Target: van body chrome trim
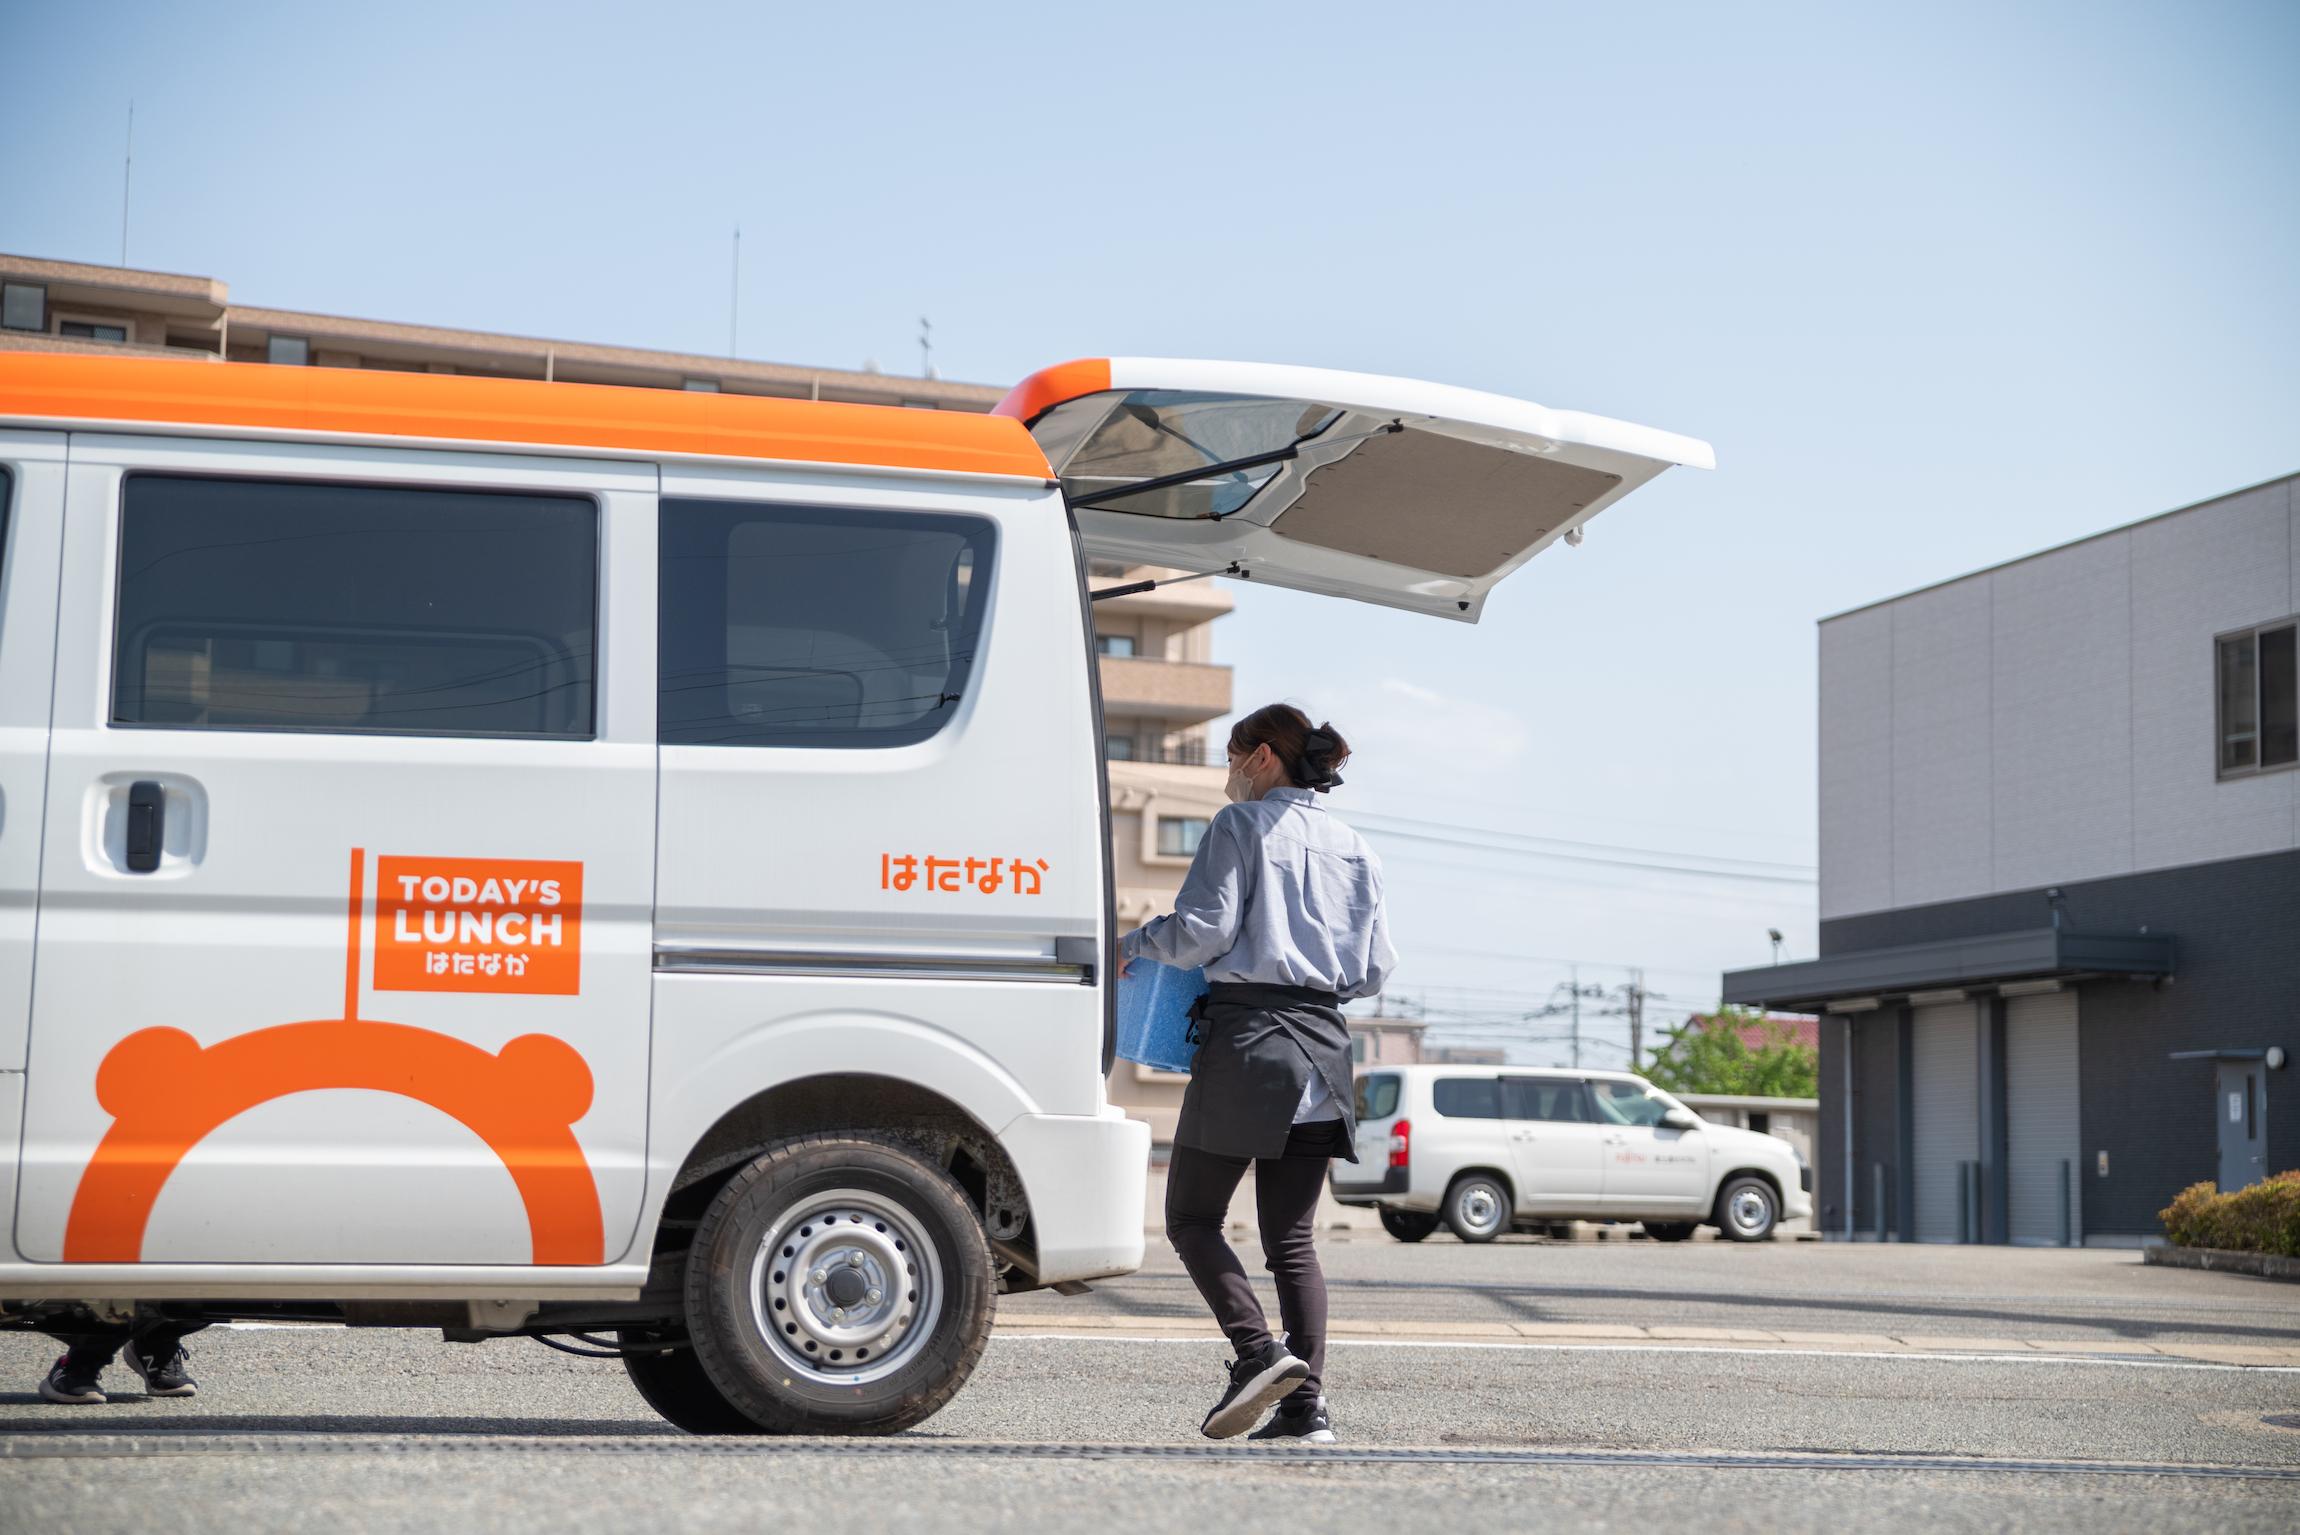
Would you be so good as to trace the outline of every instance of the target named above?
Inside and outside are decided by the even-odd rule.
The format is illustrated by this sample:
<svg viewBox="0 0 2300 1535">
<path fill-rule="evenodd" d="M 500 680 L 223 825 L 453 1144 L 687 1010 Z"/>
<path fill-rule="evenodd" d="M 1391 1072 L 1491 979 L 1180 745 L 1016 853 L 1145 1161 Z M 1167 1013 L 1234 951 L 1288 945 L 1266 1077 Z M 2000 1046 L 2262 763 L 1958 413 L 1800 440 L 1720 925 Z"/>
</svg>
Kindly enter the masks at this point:
<svg viewBox="0 0 2300 1535">
<path fill-rule="evenodd" d="M 838 952 L 716 947 L 656 947 L 653 967 L 657 974 L 679 974 L 961 981 L 1022 982 L 1093 985 L 1094 969 L 1090 963 L 1058 957 L 1014 957 L 920 954 L 893 952 Z"/>
</svg>

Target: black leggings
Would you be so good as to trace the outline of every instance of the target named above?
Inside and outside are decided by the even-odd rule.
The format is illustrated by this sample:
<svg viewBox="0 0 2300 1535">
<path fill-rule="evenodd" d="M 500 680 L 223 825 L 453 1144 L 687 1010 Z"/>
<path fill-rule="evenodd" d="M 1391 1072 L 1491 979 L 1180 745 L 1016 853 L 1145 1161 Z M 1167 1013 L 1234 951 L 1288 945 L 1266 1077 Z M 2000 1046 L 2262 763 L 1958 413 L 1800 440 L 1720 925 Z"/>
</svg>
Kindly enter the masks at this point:
<svg viewBox="0 0 2300 1535">
<path fill-rule="evenodd" d="M 1316 1399 L 1323 1385 L 1328 1307 L 1326 1288 L 1315 1248 L 1314 1218 L 1330 1158 L 1343 1148 L 1340 1119 L 1295 1125 L 1280 1158 L 1253 1160 L 1258 1221 L 1265 1262 L 1278 1292 L 1288 1351 L 1308 1364 L 1311 1373 L 1286 1400 L 1299 1403 Z M 1250 1162 L 1176 1144 L 1169 1164 L 1165 1215 L 1167 1236 L 1239 1356 L 1255 1353 L 1271 1343 L 1266 1318 L 1238 1256 L 1224 1237 L 1228 1206 Z"/>
</svg>

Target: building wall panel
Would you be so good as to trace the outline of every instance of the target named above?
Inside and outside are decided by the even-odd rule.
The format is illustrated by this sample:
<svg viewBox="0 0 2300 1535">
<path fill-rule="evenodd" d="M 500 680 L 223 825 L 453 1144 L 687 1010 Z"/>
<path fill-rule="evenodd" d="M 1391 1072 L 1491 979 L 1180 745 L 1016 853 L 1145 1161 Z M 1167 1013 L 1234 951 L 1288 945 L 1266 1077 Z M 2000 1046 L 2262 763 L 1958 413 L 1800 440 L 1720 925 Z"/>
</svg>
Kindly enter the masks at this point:
<svg viewBox="0 0 2300 1535">
<path fill-rule="evenodd" d="M 1989 881 L 1960 895 L 2129 872 L 2133 865 L 2131 750 L 2130 544 L 2121 533 L 1992 573 L 1992 861 Z"/>
<path fill-rule="evenodd" d="M 1913 596 L 1892 606 L 1892 899 L 1896 906 L 1950 899 L 1988 890 L 1991 864 L 1991 579 L 1983 575 Z"/>
<path fill-rule="evenodd" d="M 2294 847 L 2294 786 L 2300 774 L 2281 772 L 2222 782 L 2216 778 L 2214 636 L 2226 630 L 2287 615 L 2294 610 L 2289 485 L 2280 482 L 2131 528 L 2133 585 L 2133 812 L 2136 867 L 2157 869 Z"/>
<path fill-rule="evenodd" d="M 1892 785 L 1893 781 L 1892 624 L 1890 612 L 1879 607 L 1822 626 L 1819 638 L 1819 818 L 1820 908 L 1823 916 L 1875 909 L 1892 905 Z"/>
</svg>

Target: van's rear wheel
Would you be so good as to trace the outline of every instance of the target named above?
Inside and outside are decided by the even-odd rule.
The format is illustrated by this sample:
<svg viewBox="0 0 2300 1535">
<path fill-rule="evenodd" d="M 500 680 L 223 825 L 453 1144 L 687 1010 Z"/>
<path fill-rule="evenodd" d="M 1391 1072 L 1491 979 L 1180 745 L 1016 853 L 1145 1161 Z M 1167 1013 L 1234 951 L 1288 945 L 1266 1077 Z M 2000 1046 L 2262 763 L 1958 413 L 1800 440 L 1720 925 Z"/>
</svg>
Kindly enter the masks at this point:
<svg viewBox="0 0 2300 1535">
<path fill-rule="evenodd" d="M 1457 1179 L 1448 1191 L 1443 1208 L 1443 1218 L 1456 1237 L 1466 1243 L 1489 1243 L 1510 1227 L 1513 1210 L 1509 1192 L 1496 1177 L 1485 1174 L 1470 1174 Z"/>
<path fill-rule="evenodd" d="M 993 1298 L 991 1260 L 980 1224 L 959 1188 L 947 1176 L 894 1147 L 866 1139 L 819 1136 L 780 1144 L 737 1172 L 712 1200 L 699 1225 L 686 1269 L 685 1306 L 695 1354 L 712 1383 L 758 1430 L 811 1434 L 889 1433 L 919 1424 L 957 1393 L 978 1361 L 989 1336 Z"/>
<path fill-rule="evenodd" d="M 1382 1227 L 1397 1240 L 1409 1243 L 1419 1242 L 1434 1232 L 1440 1224 L 1439 1217 L 1434 1214 L 1383 1209 L 1379 1213 Z"/>
<path fill-rule="evenodd" d="M 710 1379 L 691 1345 L 656 1353 L 640 1352 L 656 1340 L 646 1332 L 625 1330 L 616 1336 L 626 1352 L 622 1359 L 632 1383 L 644 1400 L 670 1423 L 691 1433 L 707 1435 L 756 1434 L 761 1428 L 735 1407 Z"/>
</svg>

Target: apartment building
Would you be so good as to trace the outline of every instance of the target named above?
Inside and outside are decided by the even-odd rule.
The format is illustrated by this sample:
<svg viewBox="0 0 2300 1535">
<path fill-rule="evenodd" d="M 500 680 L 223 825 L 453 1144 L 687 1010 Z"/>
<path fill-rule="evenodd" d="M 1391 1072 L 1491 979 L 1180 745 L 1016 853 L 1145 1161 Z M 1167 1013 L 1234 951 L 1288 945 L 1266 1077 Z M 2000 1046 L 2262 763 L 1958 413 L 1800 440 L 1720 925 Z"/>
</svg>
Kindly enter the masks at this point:
<svg viewBox="0 0 2300 1535">
<path fill-rule="evenodd" d="M 715 391 L 916 408 L 987 411 L 1005 394 L 1005 387 L 353 318 L 234 304 L 224 282 L 209 278 L 0 254 L 0 348 L 169 356 L 194 364 L 219 361 L 468 374 L 568 382 Z M 1112 835 L 1118 921 L 1130 927 L 1168 909 L 1202 833 L 1223 802 L 1223 752 L 1208 743 L 1207 725 L 1232 710 L 1231 669 L 1212 660 L 1212 623 L 1234 606 L 1228 594 L 1210 581 L 1194 581 L 1099 602 L 1095 611 L 1113 804 Z M 1169 1141 L 1185 1078 L 1117 1061 L 1111 1076 L 1110 1099 L 1151 1124 L 1158 1141 Z M 1118 585 L 1171 572 L 1098 565 L 1091 574 L 1096 586 Z"/>
</svg>

